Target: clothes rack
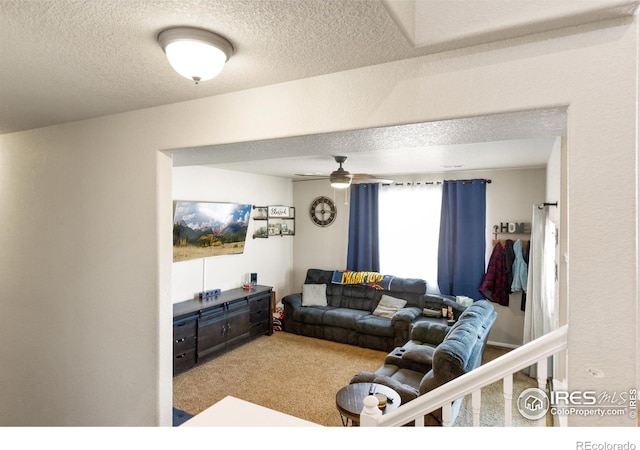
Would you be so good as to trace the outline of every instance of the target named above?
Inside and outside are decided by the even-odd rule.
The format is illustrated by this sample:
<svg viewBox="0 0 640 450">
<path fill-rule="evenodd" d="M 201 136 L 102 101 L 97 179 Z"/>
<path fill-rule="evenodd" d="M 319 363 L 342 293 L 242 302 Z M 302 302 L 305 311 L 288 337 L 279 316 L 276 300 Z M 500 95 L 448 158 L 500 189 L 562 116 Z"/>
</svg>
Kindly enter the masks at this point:
<svg viewBox="0 0 640 450">
<path fill-rule="evenodd" d="M 492 247 L 494 247 L 499 243 L 504 246 L 506 244 L 507 240 L 515 241 L 520 239 L 524 246 L 528 246 L 530 241 L 530 239 L 526 239 L 516 238 L 514 239 L 494 239 L 492 242 Z"/>
</svg>

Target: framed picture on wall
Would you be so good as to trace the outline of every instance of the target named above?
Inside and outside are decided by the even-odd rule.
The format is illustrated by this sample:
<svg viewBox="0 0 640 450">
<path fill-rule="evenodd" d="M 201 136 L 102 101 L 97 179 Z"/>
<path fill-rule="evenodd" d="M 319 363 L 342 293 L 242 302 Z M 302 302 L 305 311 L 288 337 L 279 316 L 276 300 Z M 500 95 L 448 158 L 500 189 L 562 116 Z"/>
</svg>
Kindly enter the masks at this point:
<svg viewBox="0 0 640 450">
<path fill-rule="evenodd" d="M 207 202 L 175 201 L 174 206 L 173 243 L 173 262 L 215 256 L 237 254 L 242 254 L 244 250 L 249 222 L 251 215 L 252 205 L 220 202 Z"/>
<path fill-rule="evenodd" d="M 266 220 L 268 217 L 268 207 L 264 206 L 264 207 L 260 206 L 256 206 L 254 207 L 253 218 L 255 220 Z"/>
<path fill-rule="evenodd" d="M 268 217 L 268 232 L 269 236 L 291 236 L 295 235 L 295 208 L 287 206 L 269 206 Z"/>
<path fill-rule="evenodd" d="M 254 227 L 254 231 L 252 236 L 254 239 L 257 238 L 268 238 L 268 232 L 267 223 L 266 221 L 259 223 L 257 221 Z"/>
</svg>

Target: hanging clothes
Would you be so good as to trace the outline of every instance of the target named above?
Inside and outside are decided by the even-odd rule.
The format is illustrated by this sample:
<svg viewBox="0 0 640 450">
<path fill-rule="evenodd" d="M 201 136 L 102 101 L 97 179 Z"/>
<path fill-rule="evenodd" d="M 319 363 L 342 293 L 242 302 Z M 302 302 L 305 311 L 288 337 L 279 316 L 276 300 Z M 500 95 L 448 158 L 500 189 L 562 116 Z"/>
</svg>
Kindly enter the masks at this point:
<svg viewBox="0 0 640 450">
<path fill-rule="evenodd" d="M 504 246 L 504 250 L 506 263 L 507 285 L 508 284 L 509 293 L 511 293 L 511 286 L 513 282 L 513 265 L 515 258 L 515 254 L 513 249 L 514 241 L 510 239 L 506 239 Z"/>
<path fill-rule="evenodd" d="M 509 300 L 510 287 L 507 275 L 508 267 L 506 263 L 505 250 L 502 244 L 498 241 L 492 251 L 484 278 L 479 289 L 480 293 L 487 299 L 504 306 L 508 306 Z"/>
<path fill-rule="evenodd" d="M 526 241 L 526 245 L 523 246 L 523 259 L 524 259 L 526 263 L 528 268 L 531 267 L 530 258 L 530 250 L 531 248 L 530 241 Z M 527 293 L 528 292 L 524 291 L 523 290 L 521 300 L 521 304 L 520 309 L 524 312 L 526 307 Z M 529 286 L 529 281 L 527 281 L 527 286 Z M 528 277 L 527 280 L 529 279 Z"/>
<path fill-rule="evenodd" d="M 513 248 L 515 257 L 513 265 L 513 281 L 511 287 L 511 291 L 514 292 L 521 291 L 526 292 L 527 288 L 528 268 L 523 255 L 523 243 L 519 238 L 514 244 Z"/>
</svg>

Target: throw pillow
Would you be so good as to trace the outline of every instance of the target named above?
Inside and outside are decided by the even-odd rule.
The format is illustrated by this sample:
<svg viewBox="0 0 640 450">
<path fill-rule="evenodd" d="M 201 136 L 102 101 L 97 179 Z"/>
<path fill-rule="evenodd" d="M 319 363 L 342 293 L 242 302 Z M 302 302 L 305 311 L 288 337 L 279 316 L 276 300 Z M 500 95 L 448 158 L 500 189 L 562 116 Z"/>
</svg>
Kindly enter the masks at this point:
<svg viewBox="0 0 640 450">
<path fill-rule="evenodd" d="M 326 284 L 304 284 L 302 291 L 302 306 L 327 306 L 326 289 Z"/>
<path fill-rule="evenodd" d="M 391 318 L 397 311 L 405 306 L 407 302 L 406 300 L 400 299 L 386 295 L 382 295 L 381 299 L 373 314 L 378 316 L 383 317 Z"/>
</svg>

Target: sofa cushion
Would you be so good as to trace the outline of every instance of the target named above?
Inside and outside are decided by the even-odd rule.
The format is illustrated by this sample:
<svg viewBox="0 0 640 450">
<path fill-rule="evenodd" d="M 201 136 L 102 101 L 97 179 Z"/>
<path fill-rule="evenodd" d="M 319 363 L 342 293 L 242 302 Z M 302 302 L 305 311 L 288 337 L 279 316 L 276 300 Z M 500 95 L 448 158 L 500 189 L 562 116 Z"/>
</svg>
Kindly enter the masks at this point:
<svg viewBox="0 0 640 450">
<path fill-rule="evenodd" d="M 455 332 L 449 334 L 443 343 L 436 347 L 433 358 L 433 369 L 435 377 L 444 382 L 449 381 L 469 371 L 474 368 L 471 362 L 471 354 L 477 340 L 477 331 L 474 325 L 470 323 L 466 323 L 456 329 Z"/>
<path fill-rule="evenodd" d="M 342 305 L 343 289 L 344 286 L 340 285 L 328 284 L 327 287 L 327 301 L 329 305 L 336 307 L 345 307 Z"/>
<path fill-rule="evenodd" d="M 404 359 L 428 366 L 431 366 L 433 361 L 434 347 L 426 345 L 415 345 L 413 346 L 407 346 L 406 350 L 402 353 L 402 359 Z"/>
<path fill-rule="evenodd" d="M 450 327 L 437 321 L 437 319 L 424 318 L 414 323 L 410 334 L 411 340 L 417 341 L 435 346 L 443 342 L 446 336 L 450 331 Z"/>
<path fill-rule="evenodd" d="M 356 331 L 363 334 L 375 336 L 388 337 L 394 337 L 394 329 L 391 323 L 391 319 L 370 314 L 366 314 L 358 319 L 356 325 Z"/>
<path fill-rule="evenodd" d="M 409 341 L 402 347 L 397 347 L 385 356 L 384 365 L 393 365 L 401 368 L 408 369 L 425 374 L 432 369 L 432 360 L 434 348 L 419 343 L 415 344 L 415 341 Z"/>
<path fill-rule="evenodd" d="M 444 340 L 436 346 L 433 355 L 433 369 L 440 384 L 472 370 L 480 365 L 482 361 L 482 356 L 489 332 L 497 316 L 492 304 L 486 300 L 478 300 L 464 310 L 455 324 L 448 331 Z M 424 333 L 412 333 L 412 338 L 416 334 L 422 337 Z M 417 327 L 412 331 L 418 331 Z M 441 331 L 434 334 L 442 334 Z M 419 324 L 424 327 L 428 325 Z M 433 323 L 430 327 L 434 327 Z"/>
<path fill-rule="evenodd" d="M 398 393 L 401 400 L 401 404 L 407 403 L 415 399 L 419 396 L 419 391 L 411 385 L 407 383 L 403 383 L 392 377 L 380 376 L 376 376 L 372 382 L 383 385 L 388 387 L 392 389 Z"/>
<path fill-rule="evenodd" d="M 414 294 L 421 295 L 425 295 L 427 291 L 427 285 L 426 281 L 422 279 L 406 278 L 402 278 L 394 277 L 391 282 L 389 290 L 393 292 L 401 292 Z"/>
<path fill-rule="evenodd" d="M 407 304 L 407 300 L 400 299 L 384 294 L 381 299 L 376 308 L 373 312 L 373 315 L 384 317 L 391 318 L 396 312 Z"/>
<path fill-rule="evenodd" d="M 323 325 L 355 330 L 356 329 L 357 321 L 364 316 L 370 314 L 366 311 L 352 309 L 338 308 L 332 308 L 334 309 L 327 310 L 323 317 L 322 321 Z"/>
<path fill-rule="evenodd" d="M 419 394 L 418 390 L 414 386 L 415 381 L 412 376 L 405 374 L 402 370 L 395 366 L 391 365 L 387 365 L 375 372 L 368 372 L 364 371 L 358 373 L 350 380 L 350 384 L 357 383 L 374 383 L 383 385 L 392 389 L 398 393 L 401 399 L 401 404 L 407 403 L 417 398 Z M 400 380 L 407 380 L 411 383 L 405 383 Z"/>
<path fill-rule="evenodd" d="M 326 306 L 327 304 L 326 290 L 327 286 L 326 284 L 304 284 L 302 291 L 302 306 Z"/>
<path fill-rule="evenodd" d="M 464 310 L 460 316 L 457 322 L 453 325 L 449 331 L 449 334 L 453 332 L 459 325 L 468 321 L 472 321 L 480 325 L 478 328 L 478 334 L 483 334 L 485 331 L 488 325 L 494 323 L 491 319 L 494 314 L 495 316 L 495 311 L 491 303 L 485 300 L 480 300 L 475 302 Z"/>
<path fill-rule="evenodd" d="M 340 307 L 345 308 L 357 309 L 366 311 L 370 314 L 373 310 L 375 305 L 381 297 L 381 292 L 367 286 L 351 285 L 339 285 L 342 289 L 340 304 Z"/>
<path fill-rule="evenodd" d="M 326 311 L 327 311 L 333 308 L 329 307 L 309 306 L 293 309 L 292 316 L 294 321 L 300 322 L 311 325 L 321 325 L 323 322 L 323 317 Z"/>
<path fill-rule="evenodd" d="M 333 271 L 329 271 L 320 269 L 308 269 L 305 281 L 305 284 L 331 284 L 331 282 Z"/>
</svg>

